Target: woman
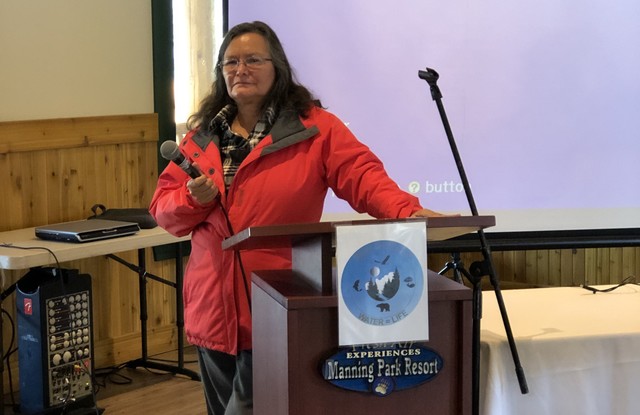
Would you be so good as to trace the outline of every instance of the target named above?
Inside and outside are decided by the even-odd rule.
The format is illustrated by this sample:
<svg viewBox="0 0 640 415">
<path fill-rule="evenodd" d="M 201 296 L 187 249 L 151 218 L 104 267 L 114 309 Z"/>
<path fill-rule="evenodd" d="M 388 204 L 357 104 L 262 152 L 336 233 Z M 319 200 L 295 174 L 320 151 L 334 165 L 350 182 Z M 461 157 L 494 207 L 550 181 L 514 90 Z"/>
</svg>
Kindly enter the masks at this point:
<svg viewBox="0 0 640 415">
<path fill-rule="evenodd" d="M 172 162 L 161 174 L 150 208 L 158 224 L 174 235 L 192 234 L 192 248 L 184 279 L 185 329 L 188 341 L 198 347 L 199 361 L 209 414 L 251 414 L 252 402 L 251 363 L 251 320 L 249 282 L 252 269 L 291 268 L 291 252 L 285 249 L 243 251 L 240 257 L 221 249 L 221 242 L 235 231 L 258 225 L 313 222 L 320 220 L 325 197 L 329 188 L 359 212 L 366 212 L 377 218 L 426 217 L 440 215 L 420 206 L 417 198 L 401 190 L 387 175 L 380 160 L 348 130 L 338 118 L 323 109 L 307 89 L 296 82 L 281 43 L 271 28 L 262 22 L 242 23 L 229 31 L 220 47 L 212 91 L 189 121 L 190 131 L 180 144 L 180 150 L 205 174 L 193 180 Z"/>
</svg>

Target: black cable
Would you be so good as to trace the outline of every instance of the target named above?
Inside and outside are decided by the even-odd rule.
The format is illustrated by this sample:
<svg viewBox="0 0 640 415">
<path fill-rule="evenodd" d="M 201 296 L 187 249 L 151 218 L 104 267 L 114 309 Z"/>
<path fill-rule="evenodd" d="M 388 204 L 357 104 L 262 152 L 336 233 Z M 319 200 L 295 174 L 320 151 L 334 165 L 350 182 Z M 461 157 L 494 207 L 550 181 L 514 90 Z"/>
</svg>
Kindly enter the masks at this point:
<svg viewBox="0 0 640 415">
<path fill-rule="evenodd" d="M 95 385 L 96 384 L 94 375 L 84 363 L 80 362 L 74 365 L 74 369 L 79 369 L 83 372 L 88 375 L 91 380 L 91 393 L 93 404 L 93 408 L 91 408 L 95 410 L 96 415 L 100 415 L 100 410 L 97 405 L 97 399 L 96 395 L 97 393 Z M 71 384 L 70 387 L 71 389 Z"/>
<path fill-rule="evenodd" d="M 251 298 L 246 276 L 246 274 L 243 263 L 241 257 L 239 249 L 234 251 L 237 258 L 242 276 L 243 283 L 250 313 L 252 314 Z M 219 205 L 224 216 L 226 220 L 228 229 L 231 235 L 235 234 L 227 212 L 221 202 L 219 200 Z"/>
<path fill-rule="evenodd" d="M 12 244 L 13 243 L 0 243 L 0 247 L 20 249 L 23 250 L 44 250 L 50 253 L 54 259 L 56 264 L 56 267 L 60 273 L 61 276 L 62 274 L 62 269 L 59 261 L 57 257 L 54 252 L 50 249 L 45 247 L 24 247 Z"/>
<path fill-rule="evenodd" d="M 6 315 L 9 320 L 11 324 L 11 338 L 9 343 L 9 347 L 7 351 L 2 357 L 3 360 L 7 359 L 13 352 L 11 351 L 13 344 L 15 340 L 15 324 L 13 319 L 9 313 L 3 308 L 1 308 L 1 310 L 2 314 Z"/>
<path fill-rule="evenodd" d="M 48 252 L 53 258 L 57 267 L 51 269 L 56 270 L 60 279 L 63 294 L 66 295 L 66 289 L 63 283 L 64 274 L 60 263 L 55 253 L 50 249 L 46 247 L 41 246 L 31 247 L 24 247 L 12 244 L 13 243 L 0 243 L 0 247 L 17 249 L 24 250 L 44 250 Z M 15 283 L 11 285 L 5 290 L 0 294 L 0 303 L 15 291 L 17 285 L 20 281 L 20 280 Z M 52 273 L 55 278 L 56 274 Z"/>
<path fill-rule="evenodd" d="M 3 308 L 1 308 L 1 314 L 6 315 L 11 324 L 11 337 L 7 353 L 3 357 L 2 355 L 3 365 L 6 359 L 6 365 L 8 374 L 9 386 L 11 402 L 12 407 L 16 408 L 16 405 L 13 387 L 12 374 L 10 363 L 10 356 L 17 351 L 18 351 L 18 347 L 12 349 L 15 339 L 15 323 L 13 319 L 9 313 Z"/>
<path fill-rule="evenodd" d="M 636 285 L 640 286 L 640 284 L 635 281 L 635 276 L 630 276 L 625 278 L 622 282 L 614 286 L 604 289 L 599 289 L 592 286 L 586 285 L 581 284 L 580 287 L 587 290 L 592 292 L 593 294 L 600 293 L 606 293 L 611 292 L 623 286 L 628 285 Z"/>
<path fill-rule="evenodd" d="M 104 378 L 104 383 L 101 385 L 96 381 L 100 386 L 106 387 L 108 381 L 116 385 L 125 385 L 133 383 L 133 379 L 118 372 L 127 367 L 126 363 L 120 365 L 97 369 L 94 371 L 96 378 L 100 377 Z M 121 378 L 123 380 L 116 380 L 115 377 Z"/>
</svg>

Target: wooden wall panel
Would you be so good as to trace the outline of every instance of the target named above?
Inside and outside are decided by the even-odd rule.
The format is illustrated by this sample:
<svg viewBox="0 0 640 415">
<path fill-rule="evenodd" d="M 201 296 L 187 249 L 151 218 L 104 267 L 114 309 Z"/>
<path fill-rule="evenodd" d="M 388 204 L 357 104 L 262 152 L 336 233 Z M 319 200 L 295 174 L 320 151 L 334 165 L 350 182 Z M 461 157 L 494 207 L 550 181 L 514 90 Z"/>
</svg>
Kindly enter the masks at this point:
<svg viewBox="0 0 640 415">
<path fill-rule="evenodd" d="M 640 247 L 624 247 L 622 248 L 603 248 L 542 250 L 493 252 L 492 256 L 496 272 L 502 287 L 515 288 L 559 286 L 578 286 L 582 284 L 592 285 L 603 284 L 614 284 L 622 282 L 626 278 L 632 276 L 636 277 L 636 282 L 640 282 Z M 449 255 L 441 254 L 429 254 L 428 259 L 429 268 L 438 272 L 449 259 Z M 479 253 L 463 253 L 461 256 L 466 269 L 474 261 L 482 259 Z M 484 287 L 489 288 L 486 281 Z M 449 271 L 448 276 L 453 276 Z"/>
<path fill-rule="evenodd" d="M 63 149 L 127 143 L 152 142 L 158 141 L 157 117 L 153 114 L 134 114 L 130 115 L 72 118 L 45 120 L 32 120 L 0 123 L 0 154 L 8 153 L 29 152 L 46 149 Z"/>
</svg>

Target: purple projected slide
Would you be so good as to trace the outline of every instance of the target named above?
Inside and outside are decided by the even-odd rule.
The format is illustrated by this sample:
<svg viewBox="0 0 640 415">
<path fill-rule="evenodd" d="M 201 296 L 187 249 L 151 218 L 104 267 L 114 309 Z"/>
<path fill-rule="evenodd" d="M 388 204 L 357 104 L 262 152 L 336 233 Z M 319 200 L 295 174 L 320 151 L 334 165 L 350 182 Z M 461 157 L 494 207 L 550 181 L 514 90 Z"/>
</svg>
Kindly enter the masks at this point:
<svg viewBox="0 0 640 415">
<path fill-rule="evenodd" d="M 640 227 L 640 193 L 638 160 L 640 149 L 640 4 L 635 0 L 504 1 L 362 0 L 325 0 L 319 3 L 293 0 L 236 0 L 229 2 L 229 28 L 242 21 L 263 20 L 277 31 L 300 81 L 312 89 L 326 108 L 341 118 L 357 136 L 383 160 L 388 171 L 401 187 L 417 195 L 425 206 L 439 211 L 471 213 L 439 114 L 427 83 L 418 78 L 418 71 L 429 67 L 437 71 L 444 105 L 480 214 L 495 214 L 499 230 L 574 229 Z M 329 219 L 333 214 L 352 212 L 349 206 L 329 194 L 325 210 Z"/>
</svg>

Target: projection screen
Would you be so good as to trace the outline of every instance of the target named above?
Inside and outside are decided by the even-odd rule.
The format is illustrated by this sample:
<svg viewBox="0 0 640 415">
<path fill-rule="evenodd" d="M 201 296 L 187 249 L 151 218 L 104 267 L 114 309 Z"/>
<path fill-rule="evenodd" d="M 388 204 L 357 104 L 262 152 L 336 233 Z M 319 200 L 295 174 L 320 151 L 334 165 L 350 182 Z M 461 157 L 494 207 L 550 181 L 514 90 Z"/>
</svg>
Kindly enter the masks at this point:
<svg viewBox="0 0 640 415">
<path fill-rule="evenodd" d="M 640 228 L 640 195 L 638 158 L 640 149 L 640 2 L 633 0 L 524 0 L 448 1 L 422 0 L 324 0 L 318 3 L 293 0 L 233 0 L 228 3 L 228 27 L 244 21 L 262 20 L 272 26 L 279 35 L 300 82 L 309 87 L 350 129 L 382 159 L 388 172 L 401 187 L 419 197 L 425 207 L 440 211 L 470 214 L 469 206 L 436 105 L 426 82 L 418 77 L 418 71 L 429 67 L 438 72 L 442 100 L 480 214 L 496 215 L 497 226 L 491 231 L 512 231 Z M 350 207 L 330 193 L 325 203 L 326 220 L 355 217 Z"/>
</svg>

